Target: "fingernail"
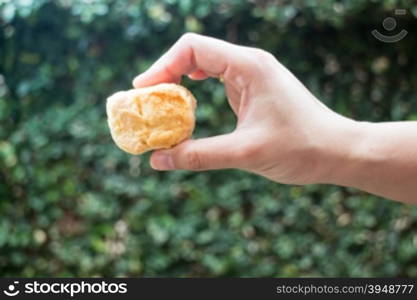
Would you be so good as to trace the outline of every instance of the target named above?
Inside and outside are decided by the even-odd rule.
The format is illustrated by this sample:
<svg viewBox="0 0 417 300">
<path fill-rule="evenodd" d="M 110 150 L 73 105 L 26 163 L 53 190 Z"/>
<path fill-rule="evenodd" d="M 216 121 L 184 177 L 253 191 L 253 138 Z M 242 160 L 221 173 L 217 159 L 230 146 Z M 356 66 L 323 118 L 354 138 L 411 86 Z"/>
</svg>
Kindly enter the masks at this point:
<svg viewBox="0 0 417 300">
<path fill-rule="evenodd" d="M 171 155 L 169 153 L 165 152 L 157 152 L 159 153 L 155 153 L 152 158 L 151 163 L 152 168 L 156 169 L 157 170 L 173 170 L 174 168 L 173 160 Z"/>
<path fill-rule="evenodd" d="M 139 82 L 141 78 L 141 74 L 137 76 L 133 79 L 132 84 L 134 87 L 138 86 Z"/>
</svg>

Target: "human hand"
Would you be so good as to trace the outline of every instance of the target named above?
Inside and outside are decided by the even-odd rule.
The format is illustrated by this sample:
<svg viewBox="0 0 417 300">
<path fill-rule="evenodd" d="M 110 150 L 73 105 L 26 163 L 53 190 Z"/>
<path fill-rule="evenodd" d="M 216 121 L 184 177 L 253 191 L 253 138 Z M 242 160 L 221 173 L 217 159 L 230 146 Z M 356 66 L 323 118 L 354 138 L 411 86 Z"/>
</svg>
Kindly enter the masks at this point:
<svg viewBox="0 0 417 300">
<path fill-rule="evenodd" d="M 156 62 L 145 72 L 134 78 L 133 85 L 137 88 L 165 82 L 179 83 L 184 74 L 195 80 L 202 80 L 208 77 L 219 77 L 223 78 L 229 103 L 238 119 L 235 131 L 227 134 L 195 140 L 187 140 L 171 149 L 154 151 L 151 157 L 151 167 L 160 170 L 186 169 L 199 170 L 230 168 L 238 168 L 259 174 L 278 182 L 300 184 L 320 182 L 332 171 L 332 164 L 337 156 L 329 152 L 338 153 L 338 148 L 349 147 L 340 136 L 341 131 L 349 134 L 356 123 L 333 112 L 319 101 L 282 65 L 270 54 L 263 50 L 235 45 L 213 38 L 188 33 L 184 35 Z"/>
</svg>

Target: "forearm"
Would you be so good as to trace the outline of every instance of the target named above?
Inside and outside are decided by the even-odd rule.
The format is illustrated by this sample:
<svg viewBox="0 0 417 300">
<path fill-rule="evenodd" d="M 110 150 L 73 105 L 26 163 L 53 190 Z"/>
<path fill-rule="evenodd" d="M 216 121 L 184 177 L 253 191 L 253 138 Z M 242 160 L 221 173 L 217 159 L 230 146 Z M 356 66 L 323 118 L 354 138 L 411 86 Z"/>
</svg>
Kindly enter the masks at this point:
<svg viewBox="0 0 417 300">
<path fill-rule="evenodd" d="M 329 150 L 328 167 L 322 181 L 333 184 L 355 187 L 387 198 L 409 203 L 417 204 L 417 122 L 401 122 L 375 123 L 357 122 L 344 120 L 340 126 L 342 130 L 334 139 L 335 145 Z"/>
</svg>

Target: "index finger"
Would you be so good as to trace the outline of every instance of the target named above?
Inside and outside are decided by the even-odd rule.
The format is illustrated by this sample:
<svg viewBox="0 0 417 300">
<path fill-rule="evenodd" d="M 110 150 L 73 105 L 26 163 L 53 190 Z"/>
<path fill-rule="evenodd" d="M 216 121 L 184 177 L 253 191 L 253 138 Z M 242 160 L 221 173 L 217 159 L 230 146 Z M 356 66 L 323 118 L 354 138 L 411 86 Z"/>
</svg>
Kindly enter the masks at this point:
<svg viewBox="0 0 417 300">
<path fill-rule="evenodd" d="M 238 46 L 221 40 L 192 33 L 187 33 L 180 38 L 172 47 L 145 72 L 137 76 L 133 81 L 133 87 L 138 88 L 165 82 L 179 83 L 183 75 L 189 74 L 197 70 L 203 70 L 208 76 L 215 77 L 222 76 L 226 80 L 237 79 L 233 75 L 242 63 L 247 60 L 247 56 L 246 51 L 242 51 L 245 47 Z"/>
</svg>

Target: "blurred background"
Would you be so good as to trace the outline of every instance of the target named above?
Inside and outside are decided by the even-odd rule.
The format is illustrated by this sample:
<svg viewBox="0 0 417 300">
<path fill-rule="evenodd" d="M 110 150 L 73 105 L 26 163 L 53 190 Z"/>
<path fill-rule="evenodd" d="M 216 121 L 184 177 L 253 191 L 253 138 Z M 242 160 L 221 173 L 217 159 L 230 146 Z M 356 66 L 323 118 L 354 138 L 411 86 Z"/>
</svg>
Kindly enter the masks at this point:
<svg viewBox="0 0 417 300">
<path fill-rule="evenodd" d="M 382 199 L 354 189 L 331 186 L 284 186 L 254 175 L 235 170 L 194 173 L 185 171 L 155 172 L 148 165 L 149 155 L 133 156 L 120 151 L 112 142 L 106 122 L 105 98 L 115 91 L 131 88 L 131 78 L 143 71 L 186 31 L 197 32 L 270 51 L 305 83 L 314 94 L 331 108 L 348 117 L 368 121 L 417 120 L 417 18 L 417 3 L 399 0 L 305 1 L 254 0 L 250 1 L 190 0 L 140 1 L 88 0 L 0 0 L 0 276 L 270 276 L 417 276 L 417 208 Z M 196 138 L 233 131 L 235 119 L 227 104 L 222 84 L 212 79 L 197 83 L 184 79 L 183 84 L 190 88 L 198 100 Z M 409 33 L 403 40 L 390 44 L 379 41 L 370 34 L 374 28 L 389 36 L 405 28 Z M 384 29 L 382 21 L 390 16 L 397 20 L 397 27 L 390 31 Z M 394 9 L 406 9 L 406 15 L 395 16 Z"/>
</svg>

